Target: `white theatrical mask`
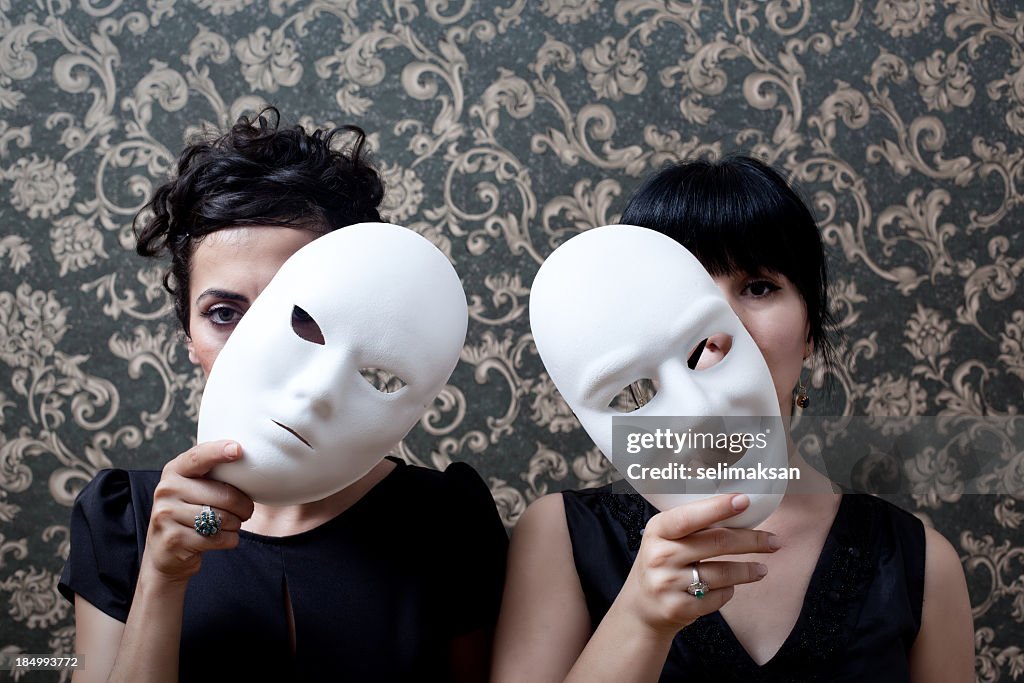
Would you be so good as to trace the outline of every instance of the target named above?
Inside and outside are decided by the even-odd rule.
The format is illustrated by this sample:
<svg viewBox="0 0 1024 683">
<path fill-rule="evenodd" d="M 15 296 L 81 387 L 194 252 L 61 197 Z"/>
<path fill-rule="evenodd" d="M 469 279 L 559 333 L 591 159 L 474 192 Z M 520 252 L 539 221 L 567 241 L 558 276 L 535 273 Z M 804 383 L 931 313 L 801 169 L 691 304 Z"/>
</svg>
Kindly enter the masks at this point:
<svg viewBox="0 0 1024 683">
<path fill-rule="evenodd" d="M 468 323 L 466 298 L 458 276 L 446 257 L 426 239 L 406 228 L 382 223 L 367 223 L 345 227 L 315 239 L 290 257 L 246 312 L 215 361 L 206 385 L 199 414 L 198 442 L 231 438 L 242 445 L 241 460 L 216 467 L 210 476 L 238 487 L 256 502 L 271 505 L 299 504 L 323 499 L 365 476 L 409 432 L 440 392 L 457 364 Z M 384 392 L 375 387 L 365 376 L 375 372 L 392 380 Z"/>
<path fill-rule="evenodd" d="M 687 249 L 663 234 L 637 226 L 617 225 L 595 228 L 573 237 L 554 251 L 541 266 L 530 291 L 530 320 L 535 343 L 549 376 L 594 442 L 639 493 L 660 510 L 720 493 L 746 492 L 751 497 L 751 507 L 722 524 L 728 526 L 753 528 L 777 508 L 785 489 L 785 480 L 732 480 L 684 479 L 641 486 L 623 470 L 637 458 L 624 459 L 620 441 L 613 440 L 613 416 L 620 427 L 637 418 L 667 418 L 696 431 L 739 430 L 764 433 L 765 447 L 744 449 L 742 456 L 734 454 L 728 463 L 740 468 L 788 466 L 787 441 L 770 372 L 757 346 L 707 271 Z M 720 332 L 732 336 L 732 347 L 717 365 L 693 371 L 687 363 L 689 352 L 707 338 Z M 623 389 L 642 378 L 652 380 L 659 388 L 650 401 L 625 415 L 610 405 Z M 667 455 L 681 464 L 709 464 L 707 450 L 685 448 Z M 638 457 L 652 465 L 665 465 L 666 451 L 646 450 Z"/>
</svg>

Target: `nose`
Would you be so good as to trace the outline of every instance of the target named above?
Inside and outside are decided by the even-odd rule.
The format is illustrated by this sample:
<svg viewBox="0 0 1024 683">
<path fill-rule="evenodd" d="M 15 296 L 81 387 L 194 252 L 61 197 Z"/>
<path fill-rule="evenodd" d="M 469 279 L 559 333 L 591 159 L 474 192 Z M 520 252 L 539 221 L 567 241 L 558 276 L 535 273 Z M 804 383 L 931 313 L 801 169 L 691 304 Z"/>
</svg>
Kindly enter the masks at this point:
<svg viewBox="0 0 1024 683">
<path fill-rule="evenodd" d="M 732 348 L 733 341 L 732 336 L 724 333 L 716 333 L 707 338 L 706 343 L 695 364 L 694 369 L 699 371 L 712 367 L 723 360 Z"/>
</svg>

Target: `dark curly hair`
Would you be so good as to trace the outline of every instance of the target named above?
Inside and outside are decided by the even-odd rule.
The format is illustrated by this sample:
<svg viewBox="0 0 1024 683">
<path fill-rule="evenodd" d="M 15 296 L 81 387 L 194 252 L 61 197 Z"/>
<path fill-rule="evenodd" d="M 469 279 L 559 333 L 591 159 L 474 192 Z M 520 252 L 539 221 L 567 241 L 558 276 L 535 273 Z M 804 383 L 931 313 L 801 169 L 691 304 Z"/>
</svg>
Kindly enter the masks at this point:
<svg viewBox="0 0 1024 683">
<path fill-rule="evenodd" d="M 319 129 L 308 135 L 301 126 L 281 128 L 279 111 L 269 107 L 252 119 L 242 116 L 225 135 L 188 145 L 178 159 L 176 177 L 159 186 L 132 223 L 137 240 L 136 251 L 144 257 L 158 257 L 169 251 L 172 261 L 163 283 L 174 299 L 175 312 L 186 334 L 189 330 L 189 284 L 192 255 L 197 244 L 208 234 L 230 227 L 258 225 L 286 226 L 326 233 L 351 224 L 381 220 L 378 208 L 384 194 L 382 179 L 364 155 L 365 133 L 357 126 L 344 126 L 325 132 Z M 336 136 L 350 133 L 354 139 L 345 151 L 331 148 Z M 153 213 L 139 225 L 148 208 Z"/>
</svg>

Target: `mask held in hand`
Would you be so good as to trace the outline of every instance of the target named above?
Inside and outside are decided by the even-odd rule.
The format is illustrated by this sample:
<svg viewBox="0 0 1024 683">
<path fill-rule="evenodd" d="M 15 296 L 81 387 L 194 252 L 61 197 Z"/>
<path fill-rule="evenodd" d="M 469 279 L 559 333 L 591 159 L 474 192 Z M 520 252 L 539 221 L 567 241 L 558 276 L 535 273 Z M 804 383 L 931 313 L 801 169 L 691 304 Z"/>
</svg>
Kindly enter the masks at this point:
<svg viewBox="0 0 1024 683">
<path fill-rule="evenodd" d="M 531 327 L 538 351 L 550 377 L 593 441 L 634 489 L 660 510 L 720 493 L 748 493 L 752 506 L 724 524 L 739 527 L 755 527 L 776 509 L 787 486 L 784 478 L 772 478 L 788 466 L 787 439 L 771 374 L 757 346 L 710 275 L 686 248 L 658 232 L 634 226 L 616 225 L 593 229 L 573 237 L 554 251 L 542 265 L 532 286 L 529 306 Z M 708 338 L 730 340 L 727 354 L 708 368 L 697 363 Z"/>
<path fill-rule="evenodd" d="M 198 424 L 198 442 L 230 438 L 242 444 L 241 460 L 216 467 L 210 477 L 232 484 L 261 504 L 292 505 L 320 500 L 348 486 L 370 471 L 412 428 L 441 391 L 456 366 L 465 338 L 468 317 L 466 299 L 458 276 L 447 258 L 430 242 L 411 230 L 390 224 L 368 223 L 345 227 L 319 237 L 292 255 L 246 312 L 215 361 L 203 395 Z"/>
</svg>

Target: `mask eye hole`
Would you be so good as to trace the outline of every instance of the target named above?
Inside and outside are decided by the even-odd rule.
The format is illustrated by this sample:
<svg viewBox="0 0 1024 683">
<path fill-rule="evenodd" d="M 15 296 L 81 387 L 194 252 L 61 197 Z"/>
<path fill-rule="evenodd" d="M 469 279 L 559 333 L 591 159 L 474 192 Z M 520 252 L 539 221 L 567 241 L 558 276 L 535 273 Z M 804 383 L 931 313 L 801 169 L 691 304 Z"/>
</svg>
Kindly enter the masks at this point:
<svg viewBox="0 0 1024 683">
<path fill-rule="evenodd" d="M 730 351 L 733 340 L 732 336 L 724 333 L 716 333 L 698 343 L 687 355 L 687 364 L 690 369 L 698 371 L 709 369 L 722 361 Z"/>
<path fill-rule="evenodd" d="M 291 322 L 292 328 L 296 335 L 309 342 L 321 345 L 325 345 L 325 340 L 322 331 L 314 319 L 304 310 L 295 305 L 292 312 Z"/>
<path fill-rule="evenodd" d="M 618 392 L 608 405 L 609 408 L 621 413 L 632 413 L 653 399 L 658 391 L 658 384 L 656 380 L 648 378 L 643 378 L 628 385 Z"/>
<path fill-rule="evenodd" d="M 698 362 L 707 344 L 708 339 L 704 339 L 695 346 L 688 355 L 687 365 L 691 370 L 695 369 Z"/>
<path fill-rule="evenodd" d="M 395 374 L 387 370 L 379 368 L 361 368 L 359 372 L 364 379 L 379 392 L 388 394 L 397 392 L 406 386 L 405 382 Z"/>
</svg>

